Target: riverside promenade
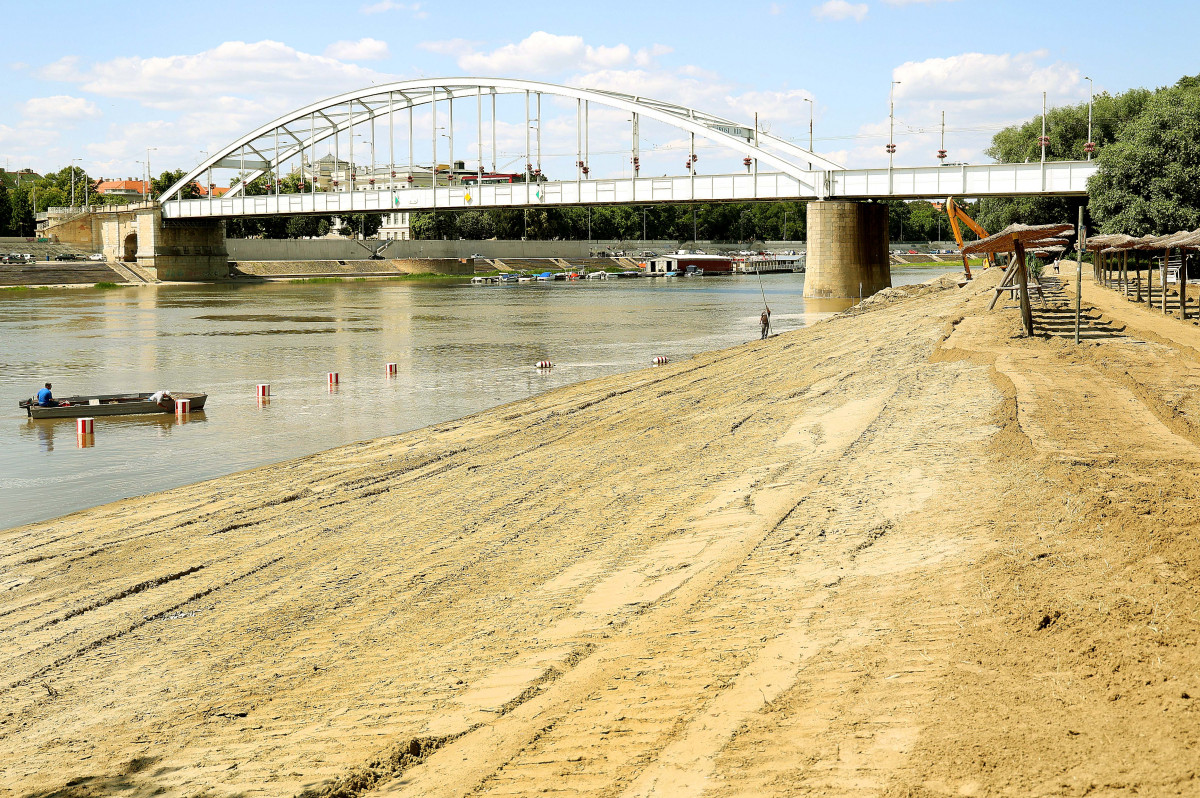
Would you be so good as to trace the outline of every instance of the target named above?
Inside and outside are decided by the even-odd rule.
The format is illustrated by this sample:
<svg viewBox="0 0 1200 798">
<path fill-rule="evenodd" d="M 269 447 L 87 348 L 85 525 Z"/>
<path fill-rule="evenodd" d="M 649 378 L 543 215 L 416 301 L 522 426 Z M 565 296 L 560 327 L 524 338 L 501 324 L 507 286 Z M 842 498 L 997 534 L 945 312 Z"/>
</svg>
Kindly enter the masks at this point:
<svg viewBox="0 0 1200 798">
<path fill-rule="evenodd" d="M 1200 703 L 1197 500 L 1200 489 L 1200 332 L 1176 321 L 1178 340 L 1139 330 L 1141 308 L 1105 307 L 1087 313 L 1084 346 L 1072 345 L 1066 307 L 1035 310 L 1044 335 L 1022 339 L 1015 302 L 986 311 L 997 269 L 960 290 L 952 279 L 885 291 L 857 308 L 805 329 L 661 367 L 582 383 L 455 421 L 0 532 L 0 796 L 198 795 L 435 796 L 556 794 L 629 796 L 892 795 L 1174 795 L 1195 790 L 1195 732 Z"/>
</svg>

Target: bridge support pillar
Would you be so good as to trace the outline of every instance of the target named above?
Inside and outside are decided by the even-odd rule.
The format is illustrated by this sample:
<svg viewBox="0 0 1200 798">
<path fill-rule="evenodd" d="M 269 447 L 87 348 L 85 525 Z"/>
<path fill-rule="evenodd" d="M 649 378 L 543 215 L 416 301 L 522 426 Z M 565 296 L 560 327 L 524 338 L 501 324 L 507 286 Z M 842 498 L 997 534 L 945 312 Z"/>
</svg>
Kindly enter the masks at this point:
<svg viewBox="0 0 1200 798">
<path fill-rule="evenodd" d="M 164 221 L 158 207 L 150 207 L 137 211 L 132 229 L 137 235 L 136 263 L 155 275 L 158 280 L 183 282 L 221 280 L 229 278 L 229 261 L 225 240 L 225 226 L 222 220 L 205 219 Z"/>
<path fill-rule="evenodd" d="M 807 204 L 807 225 L 808 237 L 804 297 L 812 298 L 864 298 L 890 286 L 890 267 L 888 253 L 888 208 L 885 204 L 842 201 L 818 201 Z"/>
</svg>

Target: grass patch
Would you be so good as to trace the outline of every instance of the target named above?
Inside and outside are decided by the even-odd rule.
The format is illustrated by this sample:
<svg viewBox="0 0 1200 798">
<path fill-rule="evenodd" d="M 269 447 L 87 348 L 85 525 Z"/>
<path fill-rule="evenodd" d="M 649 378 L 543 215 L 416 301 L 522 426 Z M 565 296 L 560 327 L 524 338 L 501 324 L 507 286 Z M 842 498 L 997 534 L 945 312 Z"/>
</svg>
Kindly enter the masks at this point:
<svg viewBox="0 0 1200 798">
<path fill-rule="evenodd" d="M 302 278 L 289 280 L 290 283 L 301 284 L 320 284 L 339 283 L 344 281 L 339 277 L 312 277 L 310 278 Z"/>
<path fill-rule="evenodd" d="M 10 291 L 24 291 L 31 290 L 30 286 L 22 285 L 15 285 L 11 286 L 3 286 L 1 290 Z"/>
<path fill-rule="evenodd" d="M 121 287 L 117 284 L 112 282 L 102 281 L 94 284 L 94 287 L 100 289 L 115 289 Z"/>
</svg>

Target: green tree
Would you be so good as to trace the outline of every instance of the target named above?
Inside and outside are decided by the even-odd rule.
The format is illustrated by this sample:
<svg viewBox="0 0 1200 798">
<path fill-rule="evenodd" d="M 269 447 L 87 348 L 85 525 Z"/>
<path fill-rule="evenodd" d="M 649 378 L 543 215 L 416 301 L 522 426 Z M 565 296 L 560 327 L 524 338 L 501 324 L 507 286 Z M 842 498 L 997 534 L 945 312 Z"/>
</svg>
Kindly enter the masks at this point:
<svg viewBox="0 0 1200 798">
<path fill-rule="evenodd" d="M 7 186 L 0 180 L 0 236 L 10 236 L 15 234 L 15 229 L 13 211 L 13 207 Z"/>
<path fill-rule="evenodd" d="M 383 217 L 381 213 L 356 213 L 337 216 L 343 227 L 343 233 L 353 236 L 361 236 L 366 239 L 374 236 L 382 225 Z"/>
<path fill-rule="evenodd" d="M 185 170 L 181 169 L 163 171 L 160 176 L 151 180 L 150 189 L 151 196 L 156 198 L 160 196 L 186 175 Z M 178 199 L 194 199 L 202 196 L 197 183 L 193 181 L 183 187 L 178 195 Z"/>
<path fill-rule="evenodd" d="M 11 226 L 17 236 L 34 236 L 36 229 L 36 219 L 32 199 L 33 185 L 23 184 L 10 192 L 11 216 Z"/>
<path fill-rule="evenodd" d="M 1117 140 L 1099 154 L 1099 171 L 1089 184 L 1090 208 L 1103 232 L 1121 232 L 1132 235 L 1161 234 L 1200 226 L 1200 90 L 1187 86 L 1159 92 L 1148 101 L 1140 114 L 1123 128 Z"/>
</svg>

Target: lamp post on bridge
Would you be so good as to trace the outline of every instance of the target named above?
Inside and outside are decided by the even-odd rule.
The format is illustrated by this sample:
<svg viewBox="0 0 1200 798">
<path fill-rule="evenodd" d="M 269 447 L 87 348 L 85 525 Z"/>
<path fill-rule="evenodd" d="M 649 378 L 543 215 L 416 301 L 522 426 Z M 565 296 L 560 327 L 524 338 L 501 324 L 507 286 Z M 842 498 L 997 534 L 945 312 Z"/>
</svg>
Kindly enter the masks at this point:
<svg viewBox="0 0 1200 798">
<path fill-rule="evenodd" d="M 813 119 L 814 115 L 813 104 L 813 100 L 808 98 L 804 98 L 804 102 L 808 103 L 810 107 L 809 136 L 809 151 L 813 152 Z M 809 165 L 810 171 L 812 167 L 812 164 L 810 160 Z"/>
<path fill-rule="evenodd" d="M 1093 153 L 1095 149 L 1095 145 L 1092 138 L 1092 123 L 1093 101 L 1093 80 L 1089 77 L 1085 76 L 1085 80 L 1089 82 L 1088 124 L 1088 130 L 1087 141 L 1085 145 L 1086 160 L 1091 161 Z"/>
<path fill-rule="evenodd" d="M 889 94 L 889 142 L 886 149 L 889 155 L 889 194 L 893 194 L 893 181 L 894 153 L 897 151 L 894 142 L 894 86 L 898 85 L 902 82 L 893 80 L 891 82 Z"/>
</svg>

